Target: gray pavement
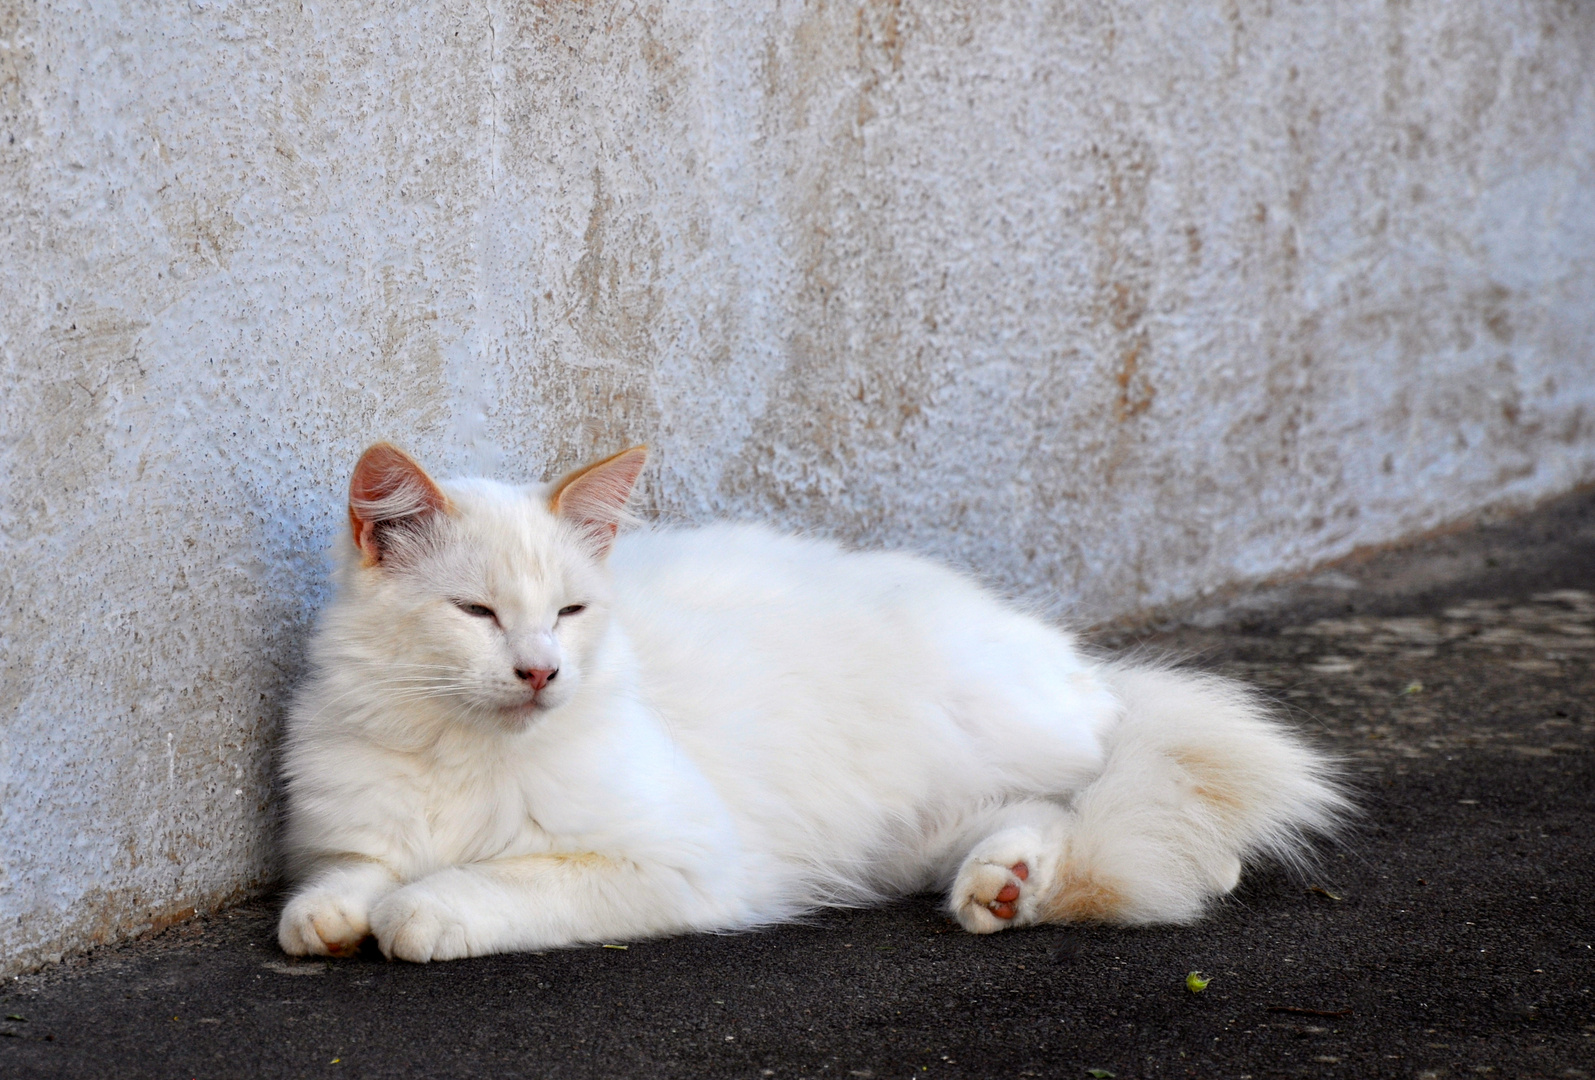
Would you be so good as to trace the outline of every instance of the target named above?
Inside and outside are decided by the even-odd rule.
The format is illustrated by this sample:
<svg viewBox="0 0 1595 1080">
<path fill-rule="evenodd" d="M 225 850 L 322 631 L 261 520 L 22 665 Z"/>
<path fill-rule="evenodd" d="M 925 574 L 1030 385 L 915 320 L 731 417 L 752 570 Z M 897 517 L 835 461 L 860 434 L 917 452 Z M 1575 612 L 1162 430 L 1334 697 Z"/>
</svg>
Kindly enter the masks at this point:
<svg viewBox="0 0 1595 1080">
<path fill-rule="evenodd" d="M 1595 1069 L 1595 497 L 1587 492 L 1525 517 L 1391 552 L 1301 582 L 1178 613 L 1159 634 L 1103 636 L 1179 653 L 1262 686 L 1345 760 L 1365 811 L 1359 825 L 1305 874 L 1265 868 L 1199 926 L 1155 929 L 1042 928 L 975 939 L 956 930 L 926 897 L 875 910 L 830 912 L 808 923 L 750 935 L 706 936 L 414 967 L 367 956 L 340 963 L 290 961 L 273 946 L 274 901 L 262 900 L 0 984 L 0 1077 L 945 1077 L 1590 1076 Z M 1193 969 L 1212 979 L 1199 995 L 1185 985 Z"/>
</svg>

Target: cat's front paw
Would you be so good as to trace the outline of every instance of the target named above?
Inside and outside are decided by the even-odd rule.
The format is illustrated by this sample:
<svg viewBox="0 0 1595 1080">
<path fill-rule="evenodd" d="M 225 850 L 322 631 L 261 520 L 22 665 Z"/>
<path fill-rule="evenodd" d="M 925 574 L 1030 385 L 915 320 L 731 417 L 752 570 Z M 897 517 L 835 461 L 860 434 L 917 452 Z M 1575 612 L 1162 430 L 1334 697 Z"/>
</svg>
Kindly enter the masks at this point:
<svg viewBox="0 0 1595 1080">
<path fill-rule="evenodd" d="M 419 963 L 463 958 L 472 955 L 468 938 L 466 920 L 456 910 L 424 882 L 397 890 L 384 899 L 371 913 L 371 927 L 385 956 Z"/>
<path fill-rule="evenodd" d="M 279 922 L 278 941 L 284 952 L 293 956 L 315 955 L 348 956 L 358 952 L 361 943 L 370 932 L 365 899 L 346 896 L 329 889 L 315 888 L 292 897 L 285 907 Z"/>
<path fill-rule="evenodd" d="M 980 844 L 965 861 L 954 882 L 948 901 L 954 915 L 967 932 L 986 934 L 1011 927 L 1028 925 L 1037 921 L 1041 883 L 1032 879 L 1040 861 L 1036 853 L 1036 838 L 1027 830 L 1015 830 L 1010 834 L 1000 834 Z"/>
</svg>

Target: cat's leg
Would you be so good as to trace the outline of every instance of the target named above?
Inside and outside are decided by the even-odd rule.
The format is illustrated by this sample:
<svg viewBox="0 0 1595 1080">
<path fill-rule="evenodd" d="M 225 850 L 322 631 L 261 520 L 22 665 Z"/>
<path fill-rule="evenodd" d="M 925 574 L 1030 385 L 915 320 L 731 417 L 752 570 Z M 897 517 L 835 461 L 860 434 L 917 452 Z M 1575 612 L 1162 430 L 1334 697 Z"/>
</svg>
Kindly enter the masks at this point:
<svg viewBox="0 0 1595 1080">
<path fill-rule="evenodd" d="M 321 955 L 346 956 L 358 951 L 361 941 L 371 933 L 370 912 L 379 898 L 397 888 L 400 882 L 398 875 L 380 862 L 360 860 L 334 864 L 313 875 L 298 887 L 285 906 L 279 923 L 278 938 L 280 946 L 289 955 Z"/>
<path fill-rule="evenodd" d="M 1032 816 L 1030 821 L 1005 822 L 975 845 L 959 874 L 949 901 L 960 922 L 970 931 L 985 932 L 1035 922 L 1179 923 L 1197 918 L 1211 900 L 1235 889 L 1245 864 L 1261 855 L 1299 861 L 1309 832 L 1331 832 L 1349 808 L 1331 761 L 1270 715 L 1266 707 L 1244 688 L 1228 680 L 1167 669 L 1120 667 L 1105 669 L 1125 712 L 1108 734 L 1102 772 L 1072 796 L 1067 809 L 1055 804 L 1038 818 L 1035 804 L 1022 804 L 998 812 Z"/>
<path fill-rule="evenodd" d="M 1009 805 L 981 823 L 985 833 L 964 858 L 948 896 L 949 909 L 962 926 L 972 933 L 989 933 L 1012 927 L 1029 925 L 1044 919 L 1045 898 L 1050 894 L 1067 821 L 1067 812 L 1058 804 L 1037 801 Z"/>
<path fill-rule="evenodd" d="M 573 853 L 526 856 L 446 868 L 389 894 L 372 910 L 371 927 L 385 956 L 419 962 L 564 946 L 582 942 L 626 940 L 689 929 L 731 926 L 748 921 L 726 897 L 738 891 L 730 881 L 722 891 L 706 873 L 700 878 L 673 868 L 598 855 Z"/>
</svg>

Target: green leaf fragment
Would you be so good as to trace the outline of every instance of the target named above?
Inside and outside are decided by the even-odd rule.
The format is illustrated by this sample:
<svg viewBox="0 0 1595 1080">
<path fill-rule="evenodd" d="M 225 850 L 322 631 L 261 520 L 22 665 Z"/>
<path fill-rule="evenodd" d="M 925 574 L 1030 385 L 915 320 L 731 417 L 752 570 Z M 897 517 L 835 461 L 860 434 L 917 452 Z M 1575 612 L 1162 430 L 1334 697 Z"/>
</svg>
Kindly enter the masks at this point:
<svg viewBox="0 0 1595 1080">
<path fill-rule="evenodd" d="M 1404 695 L 1412 695 L 1421 693 L 1425 690 L 1424 685 L 1420 680 L 1411 680 L 1404 688 L 1401 692 Z"/>
<path fill-rule="evenodd" d="M 5 1018 L 7 1020 L 23 1022 L 27 1022 L 27 1017 L 17 1014 L 7 1014 Z"/>
<path fill-rule="evenodd" d="M 1109 1078 L 1114 1078 L 1116 1074 L 1108 1070 L 1097 1068 L 1086 1069 L 1087 1074 L 1097 1080 L 1109 1080 Z"/>
<path fill-rule="evenodd" d="M 1209 986 L 1211 979 L 1203 976 L 1200 972 L 1194 971 L 1190 971 L 1186 977 L 1185 984 L 1188 990 L 1192 993 L 1199 993 L 1205 990 Z"/>
</svg>

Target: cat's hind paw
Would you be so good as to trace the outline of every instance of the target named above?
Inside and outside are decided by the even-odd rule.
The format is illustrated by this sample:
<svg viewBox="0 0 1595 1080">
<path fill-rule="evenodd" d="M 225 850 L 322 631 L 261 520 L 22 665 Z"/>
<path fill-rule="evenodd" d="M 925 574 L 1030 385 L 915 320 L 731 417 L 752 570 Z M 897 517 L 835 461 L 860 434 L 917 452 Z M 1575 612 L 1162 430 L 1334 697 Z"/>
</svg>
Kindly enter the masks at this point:
<svg viewBox="0 0 1595 1080">
<path fill-rule="evenodd" d="M 465 922 L 426 885 L 412 885 L 390 894 L 372 911 L 371 924 L 379 946 L 386 957 L 420 963 L 463 958 L 471 955 Z"/>
<path fill-rule="evenodd" d="M 1039 853 L 1041 838 L 1029 829 L 1011 829 L 990 837 L 977 846 L 965 860 L 954 882 L 949 898 L 952 913 L 966 930 L 973 933 L 988 933 L 1039 921 L 1039 899 L 1043 892 L 1041 878 L 1046 874 Z"/>
<path fill-rule="evenodd" d="M 361 943 L 370 932 L 364 904 L 324 889 L 313 889 L 293 897 L 285 907 L 279 922 L 278 941 L 284 952 L 293 956 L 317 955 L 343 957 L 357 953 Z"/>
<path fill-rule="evenodd" d="M 1017 925 L 1026 925 L 1033 920 L 1024 883 L 1029 879 L 1029 867 L 1023 860 L 1005 867 L 998 864 L 971 861 L 965 864 L 953 889 L 954 913 L 963 928 L 972 933 L 989 933 Z"/>
</svg>

